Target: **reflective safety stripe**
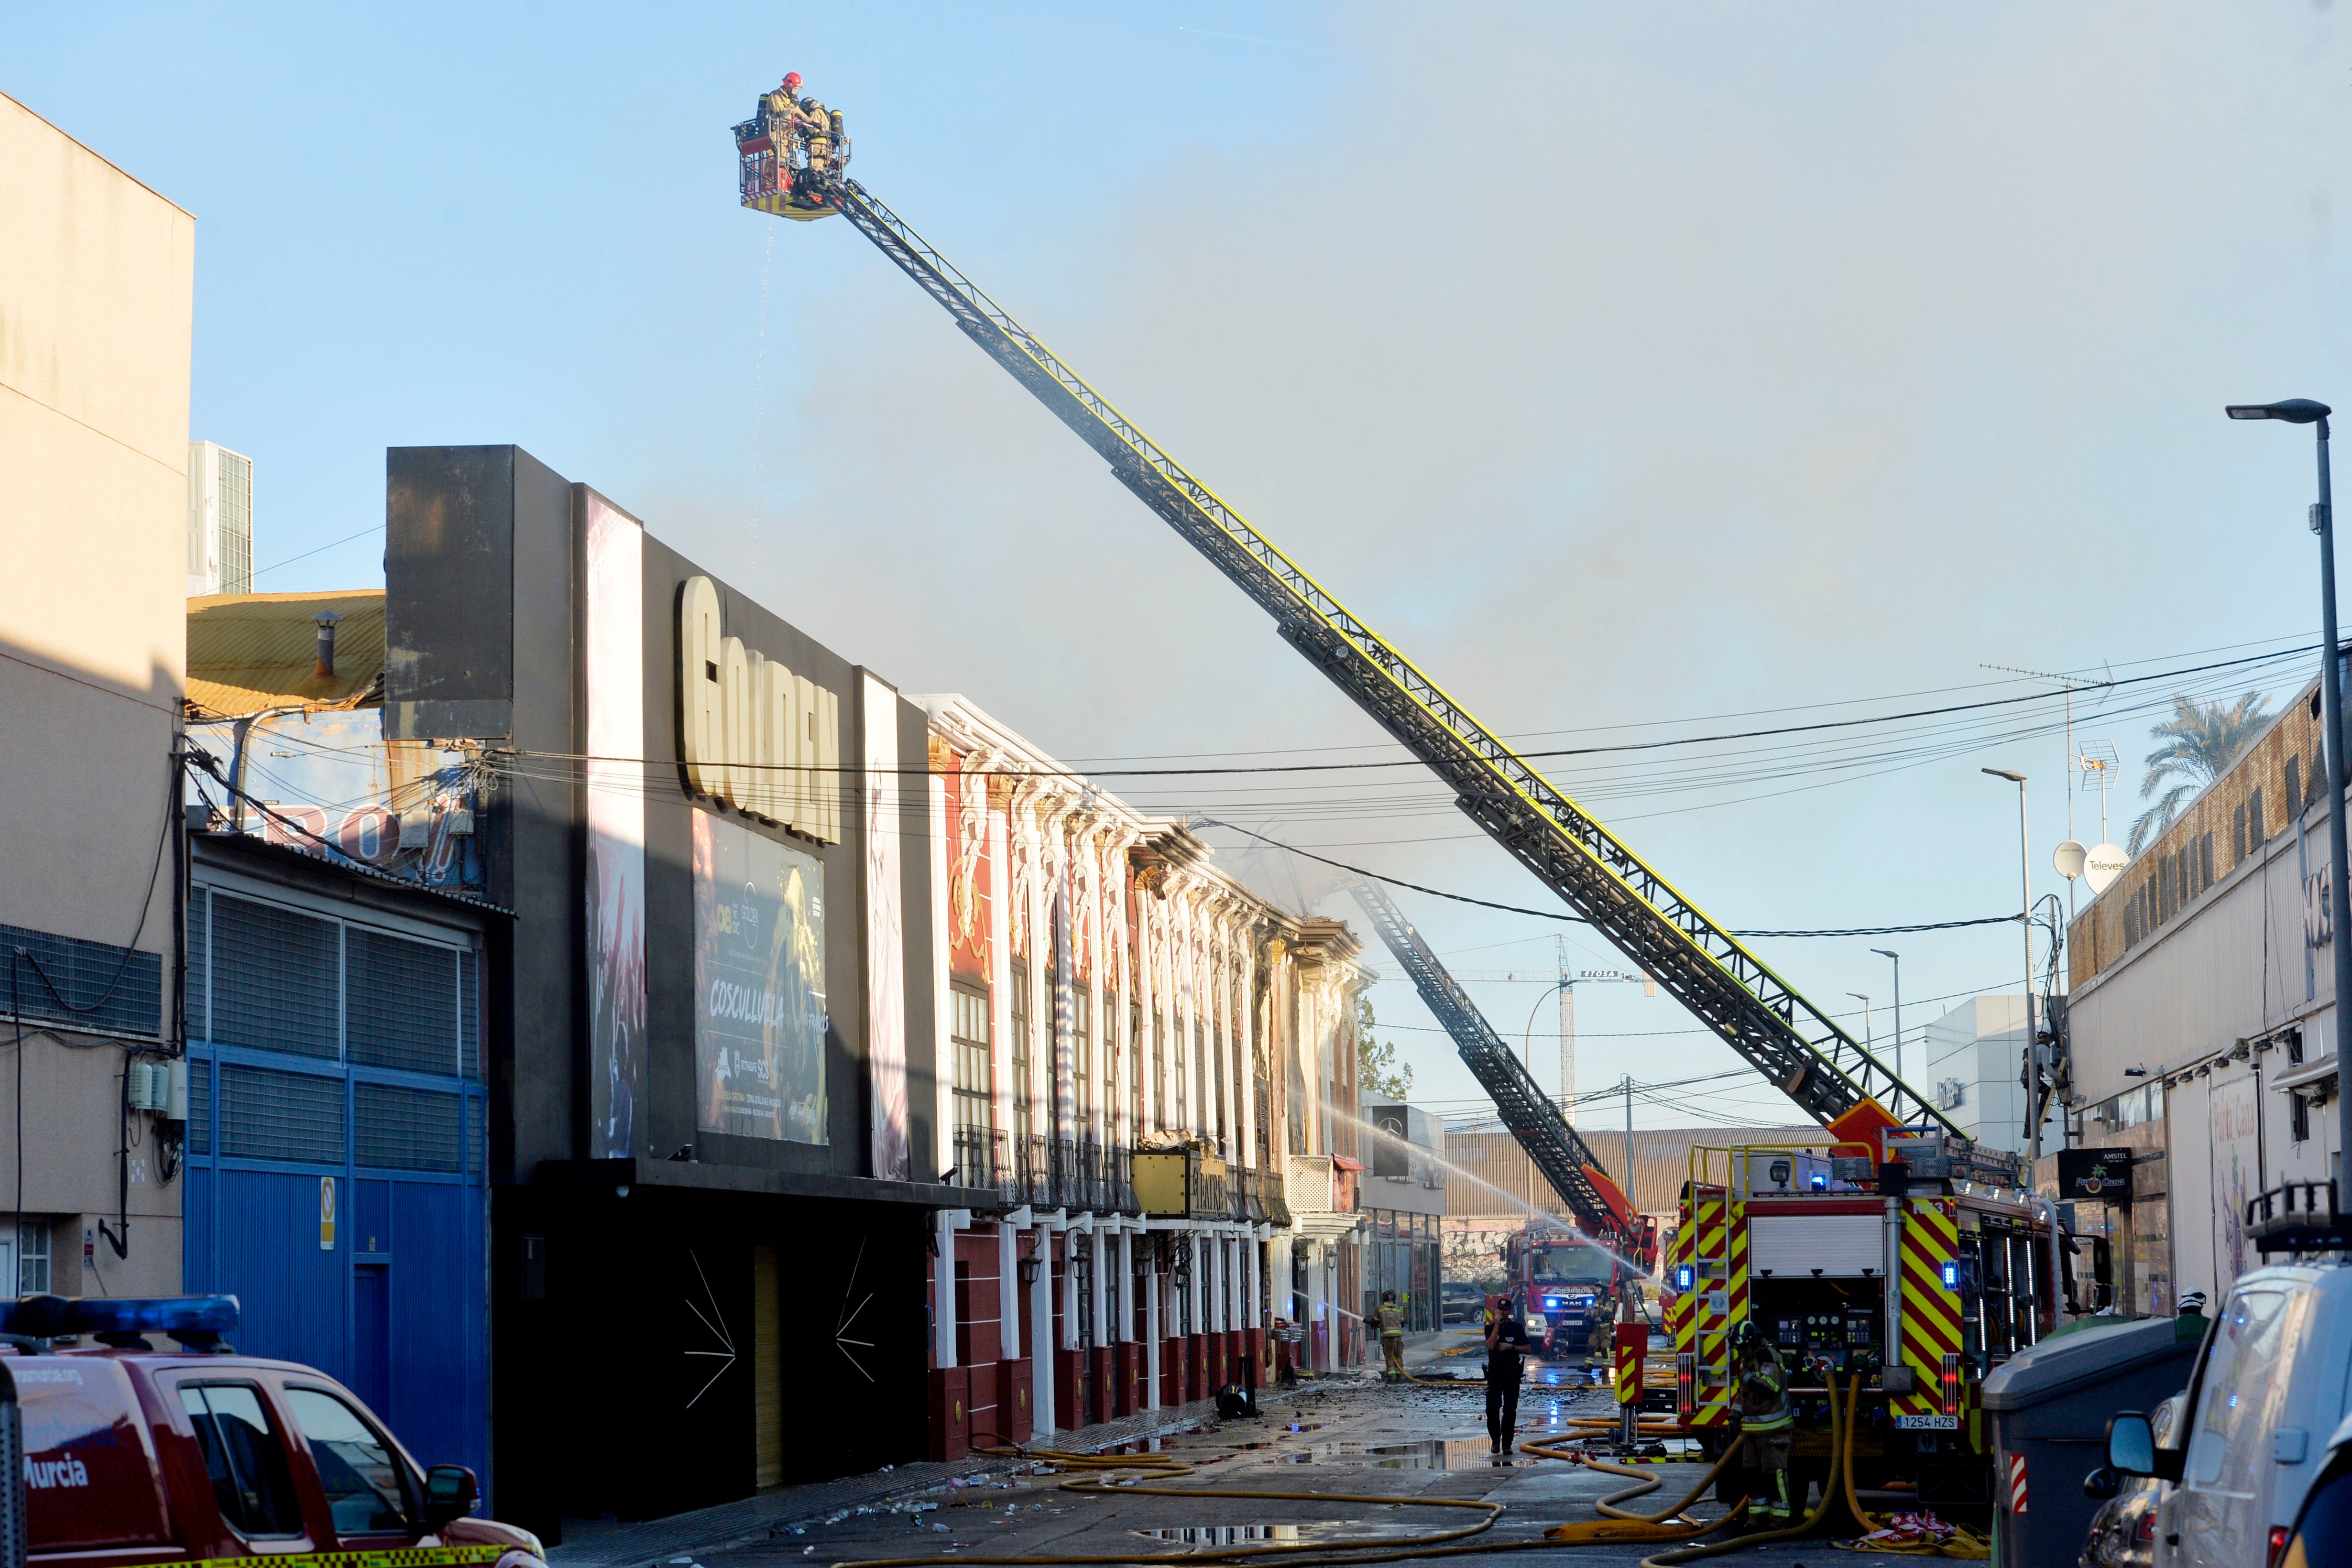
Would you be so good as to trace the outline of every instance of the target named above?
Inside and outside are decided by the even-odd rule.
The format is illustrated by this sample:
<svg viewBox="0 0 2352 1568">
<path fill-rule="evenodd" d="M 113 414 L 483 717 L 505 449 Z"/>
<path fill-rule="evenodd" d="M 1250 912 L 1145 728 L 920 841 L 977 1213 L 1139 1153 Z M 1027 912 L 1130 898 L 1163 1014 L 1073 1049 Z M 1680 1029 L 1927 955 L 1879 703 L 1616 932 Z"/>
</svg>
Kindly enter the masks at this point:
<svg viewBox="0 0 2352 1568">
<path fill-rule="evenodd" d="M 462 1544 L 428 1547 L 310 1553 L 253 1555 L 194 1561 L 185 1568 L 441 1568 L 449 1565 L 495 1563 L 509 1552 L 526 1551 L 520 1547 L 492 1544 Z"/>
<path fill-rule="evenodd" d="M 1698 1377 L 1693 1427 L 1727 1426 L 1731 1401 L 1731 1361 L 1728 1339 L 1732 1324 L 1727 1279 L 1729 1254 L 1727 1203 L 1721 1188 L 1711 1188 L 1696 1194 L 1692 1260 L 1695 1270 L 1693 1314 Z"/>
<path fill-rule="evenodd" d="M 1902 1363 L 1912 1371 L 1914 1392 L 1889 1400 L 1894 1415 L 1925 1416 L 1943 1413 L 1942 1384 L 1945 1357 L 1961 1352 L 1961 1305 L 1958 1292 L 1944 1284 L 1944 1268 L 1958 1257 L 1958 1205 L 1947 1198 L 1906 1199 L 1901 1253 L 1902 1331 L 1900 1351 Z"/>
</svg>

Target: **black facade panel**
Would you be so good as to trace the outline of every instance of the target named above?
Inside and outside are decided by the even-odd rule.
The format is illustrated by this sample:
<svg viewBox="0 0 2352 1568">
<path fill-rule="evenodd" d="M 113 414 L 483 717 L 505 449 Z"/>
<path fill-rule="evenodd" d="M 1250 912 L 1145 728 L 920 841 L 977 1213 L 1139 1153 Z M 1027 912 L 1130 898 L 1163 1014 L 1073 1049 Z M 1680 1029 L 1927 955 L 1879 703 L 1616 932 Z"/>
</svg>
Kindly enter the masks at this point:
<svg viewBox="0 0 2352 1568">
<path fill-rule="evenodd" d="M 908 1206 L 799 1198 L 789 1205 L 742 1196 L 604 1188 L 509 1187 L 494 1194 L 493 1365 L 498 1409 L 528 1412 L 499 1435 L 498 1516 L 558 1543 L 563 1517 L 643 1520 L 750 1496 L 754 1489 L 756 1400 L 761 1375 L 776 1380 L 785 1406 L 783 1480 L 792 1485 L 919 1460 L 924 1449 L 926 1210 Z M 782 1261 L 779 1333 L 763 1356 L 754 1327 L 753 1249 L 765 1240 Z"/>
<path fill-rule="evenodd" d="M 504 712 L 514 695 L 514 505 L 517 449 L 509 446 L 393 448 L 387 452 L 386 626 L 386 713 L 402 735 L 505 735 Z M 436 706 L 430 729 L 408 728 L 403 706 L 420 703 Z"/>
<path fill-rule="evenodd" d="M 520 449 L 513 454 L 514 655 L 514 745 L 520 752 L 545 754 L 540 764 L 500 784 L 506 795 L 503 854 L 493 861 L 493 896 L 518 912 L 517 944 L 507 968 L 511 1010 L 506 1017 L 513 1064 L 510 1114 L 494 1113 L 494 1125 L 512 1140 L 493 1169 L 523 1176 L 541 1159 L 573 1157 L 585 1146 L 583 999 L 585 965 L 584 900 L 582 891 L 583 800 L 569 758 L 576 752 L 577 507 L 573 486 Z"/>
<path fill-rule="evenodd" d="M 862 867 L 862 813 L 845 779 L 840 843 L 823 844 L 687 795 L 682 767 L 646 770 L 648 930 L 676 935 L 647 946 L 656 1154 L 666 1155 L 691 1144 L 701 1160 L 777 1170 L 856 1176 L 867 1175 L 862 903 L 857 894 Z M 828 1028 L 825 1069 L 828 1142 L 824 1147 L 701 1132 L 696 1125 L 693 1043 L 694 964 L 691 813 L 706 808 L 754 832 L 786 842 L 819 860 L 824 878 Z M 856 756 L 857 669 L 701 567 L 648 536 L 645 544 L 644 581 L 646 604 L 645 712 L 647 757 L 676 760 L 681 754 L 681 721 L 677 686 L 680 591 L 697 575 L 712 579 L 728 633 L 838 697 L 837 752 L 845 761 Z M 928 873 L 921 904 L 909 906 L 909 922 L 929 906 Z"/>
<path fill-rule="evenodd" d="M 868 1182 L 864 814 L 856 779 L 862 672 L 649 535 L 643 543 L 646 1074 L 638 1161 L 589 1159 L 586 800 L 577 759 L 585 747 L 584 546 L 589 494 L 513 447 L 395 450 L 390 456 L 387 721 L 394 734 L 496 739 L 520 753 L 478 827 L 490 871 L 488 897 L 515 913 L 485 931 L 480 1054 L 490 1089 L 496 1506 L 552 1539 L 565 1513 L 640 1518 L 749 1495 L 753 1476 L 752 1247 L 772 1240 L 783 1269 L 782 1334 L 764 1358 L 794 1405 L 826 1416 L 789 1428 L 787 1479 L 814 1479 L 917 1458 L 922 1446 L 925 1228 L 930 1207 L 957 1200 L 948 1189 Z M 823 844 L 730 811 L 730 821 L 815 857 L 824 878 L 827 1143 L 820 1145 L 701 1133 L 695 1084 L 694 813 L 680 768 L 677 659 L 680 589 L 695 575 L 714 581 L 728 633 L 835 695 L 843 780 L 840 843 Z M 928 725 L 921 711 L 900 700 L 894 715 L 908 809 L 899 822 L 913 1182 L 935 1181 L 929 811 L 923 809 Z M 362 1126 L 398 1127 L 440 1167 L 471 1157 L 470 1133 L 415 1136 L 438 1105 L 372 1094 Z"/>
<path fill-rule="evenodd" d="M 575 486 L 523 451 L 510 446 L 392 449 L 388 455 L 386 603 L 388 648 L 386 723 L 392 736 L 507 739 L 519 750 L 569 758 L 574 745 Z M 483 996 L 493 1098 L 491 1156 L 497 1177 L 508 1180 L 543 1159 L 574 1158 L 580 1149 L 576 1006 L 582 964 L 579 797 L 566 761 L 520 768 L 499 784 L 499 805 L 482 824 L 491 900 L 517 912 L 520 928 L 492 932 Z"/>
</svg>

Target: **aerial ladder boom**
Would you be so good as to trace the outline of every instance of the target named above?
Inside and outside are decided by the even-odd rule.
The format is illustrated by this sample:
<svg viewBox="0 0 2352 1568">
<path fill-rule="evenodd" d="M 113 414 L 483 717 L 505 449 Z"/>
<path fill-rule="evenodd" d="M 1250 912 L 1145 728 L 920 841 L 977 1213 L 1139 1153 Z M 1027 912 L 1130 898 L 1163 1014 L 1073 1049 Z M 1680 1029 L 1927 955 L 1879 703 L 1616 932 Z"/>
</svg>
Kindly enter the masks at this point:
<svg viewBox="0 0 2352 1568">
<path fill-rule="evenodd" d="M 1843 1135 L 1866 1141 L 1883 1124 L 1931 1123 L 1958 1136 L 1959 1129 L 1465 709 L 1196 478 L 856 181 L 835 173 L 814 190 L 948 311 L 960 328 L 1102 457 L 1123 483 L 1275 619 L 1277 631 L 1454 791 L 1460 807 L 1570 906 L 1815 1120 Z"/>
<path fill-rule="evenodd" d="M 1359 881 L 1349 888 L 1427 1006 L 1455 1043 L 1461 1058 L 1496 1106 L 1501 1120 L 1537 1168 L 1592 1235 L 1625 1241 L 1623 1222 L 1599 1192 L 1586 1170 L 1605 1168 L 1549 1098 L 1392 901 L 1374 884 Z M 1633 1187 L 1630 1171 L 1620 1186 L 1630 1197 Z"/>
</svg>

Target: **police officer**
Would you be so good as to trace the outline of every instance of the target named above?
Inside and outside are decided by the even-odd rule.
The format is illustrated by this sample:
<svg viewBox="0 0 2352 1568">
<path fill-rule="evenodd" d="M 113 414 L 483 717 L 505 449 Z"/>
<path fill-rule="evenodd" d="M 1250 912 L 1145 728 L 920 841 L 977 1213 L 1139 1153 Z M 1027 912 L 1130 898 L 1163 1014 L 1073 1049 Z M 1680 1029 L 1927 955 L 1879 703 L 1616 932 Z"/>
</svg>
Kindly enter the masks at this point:
<svg viewBox="0 0 2352 1568">
<path fill-rule="evenodd" d="M 1495 1455 L 1509 1453 L 1516 1432 L 1517 1406 L 1522 1384 L 1524 1357 L 1533 1351 L 1517 1297 L 1506 1292 L 1486 1313 L 1485 1342 L 1487 1354 L 1486 1375 L 1486 1422 Z"/>
<path fill-rule="evenodd" d="M 1751 1527 L 1768 1531 L 1787 1527 L 1794 1516 L 1789 1470 L 1792 1444 L 1793 1411 L 1787 1397 L 1787 1373 L 1777 1353 L 1752 1322 L 1742 1322 L 1733 1333 L 1738 1357 L 1737 1385 L 1745 1444 L 1743 1449 Z"/>
<path fill-rule="evenodd" d="M 1403 1379 L 1403 1314 L 1393 1291 L 1386 1291 L 1381 1293 L 1378 1309 L 1378 1321 L 1384 1364 L 1383 1380 L 1392 1382 Z"/>
</svg>

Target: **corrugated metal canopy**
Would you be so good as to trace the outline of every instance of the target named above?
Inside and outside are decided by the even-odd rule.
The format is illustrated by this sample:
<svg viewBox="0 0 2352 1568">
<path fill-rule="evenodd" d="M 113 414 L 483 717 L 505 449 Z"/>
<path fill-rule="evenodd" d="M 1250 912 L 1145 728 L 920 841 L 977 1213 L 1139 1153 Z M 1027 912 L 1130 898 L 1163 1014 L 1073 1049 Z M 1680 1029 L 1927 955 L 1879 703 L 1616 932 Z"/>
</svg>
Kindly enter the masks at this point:
<svg viewBox="0 0 2352 1568">
<path fill-rule="evenodd" d="M 214 714 L 234 715 L 299 704 L 350 705 L 373 692 L 384 670 L 386 655 L 384 593 L 378 590 L 315 593 L 222 594 L 189 599 L 186 693 L 191 702 Z M 331 612 L 337 615 L 334 674 L 317 677 L 317 615 Z"/>
</svg>

